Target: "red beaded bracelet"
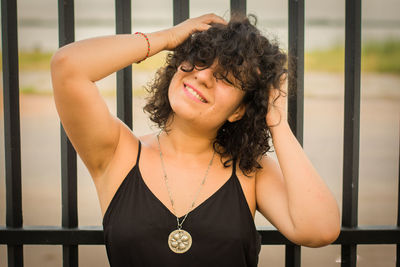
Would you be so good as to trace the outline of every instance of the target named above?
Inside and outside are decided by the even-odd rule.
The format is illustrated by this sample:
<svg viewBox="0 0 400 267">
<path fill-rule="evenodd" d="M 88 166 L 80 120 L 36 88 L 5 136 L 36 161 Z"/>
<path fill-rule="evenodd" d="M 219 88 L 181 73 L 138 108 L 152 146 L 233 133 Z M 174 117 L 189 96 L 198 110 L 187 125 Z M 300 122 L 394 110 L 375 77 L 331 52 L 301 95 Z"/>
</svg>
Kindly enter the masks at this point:
<svg viewBox="0 0 400 267">
<path fill-rule="evenodd" d="M 134 36 L 135 35 L 141 35 L 146 39 L 148 47 L 147 52 L 147 53 L 144 59 L 137 62 L 137 64 L 138 64 L 148 58 L 150 51 L 150 43 L 148 38 L 147 35 L 141 32 L 135 32 Z"/>
</svg>

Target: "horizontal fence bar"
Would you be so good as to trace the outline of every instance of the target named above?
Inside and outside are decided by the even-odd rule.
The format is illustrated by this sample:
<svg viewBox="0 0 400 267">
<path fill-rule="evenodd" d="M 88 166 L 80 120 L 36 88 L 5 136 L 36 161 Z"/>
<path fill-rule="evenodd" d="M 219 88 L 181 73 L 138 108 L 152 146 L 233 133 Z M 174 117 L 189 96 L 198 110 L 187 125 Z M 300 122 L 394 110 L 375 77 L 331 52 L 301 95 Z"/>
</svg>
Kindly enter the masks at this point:
<svg viewBox="0 0 400 267">
<path fill-rule="evenodd" d="M 4 244 L 57 245 L 61 244 L 66 245 L 100 245 L 104 244 L 103 229 L 101 226 L 85 226 L 74 228 L 64 228 L 57 226 L 27 226 L 23 228 L 15 228 L 0 226 L 0 244 Z M 392 226 L 362 226 L 364 227 L 346 228 L 342 228 L 340 235 L 333 244 L 397 244 L 400 239 L 400 227 Z M 257 227 L 258 232 L 262 235 L 262 245 L 292 245 L 292 243 L 273 227 Z"/>
<path fill-rule="evenodd" d="M 71 228 L 63 228 L 59 226 L 27 226 L 23 228 L 8 228 L 0 227 L 0 244 L 8 244 L 53 245 L 96 245 L 96 244 L 100 245 L 104 244 L 103 230 L 101 226 L 91 226 Z"/>
<path fill-rule="evenodd" d="M 362 226 L 351 228 L 343 227 L 339 236 L 337 240 L 332 244 L 397 244 L 400 239 L 400 227 L 394 226 Z M 293 243 L 288 240 L 279 232 L 275 228 L 269 227 L 256 227 L 262 237 L 262 245 L 280 245 L 282 244 L 289 245 Z"/>
</svg>

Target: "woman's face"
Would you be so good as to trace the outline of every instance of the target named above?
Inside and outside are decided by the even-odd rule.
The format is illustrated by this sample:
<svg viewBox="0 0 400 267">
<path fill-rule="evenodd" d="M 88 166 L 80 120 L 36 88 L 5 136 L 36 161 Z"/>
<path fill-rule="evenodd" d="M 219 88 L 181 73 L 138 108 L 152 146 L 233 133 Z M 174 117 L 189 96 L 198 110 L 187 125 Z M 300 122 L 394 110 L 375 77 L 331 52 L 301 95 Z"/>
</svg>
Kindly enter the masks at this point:
<svg viewBox="0 0 400 267">
<path fill-rule="evenodd" d="M 216 70 L 216 62 L 209 68 L 201 70 L 194 69 L 190 72 L 185 72 L 181 70 L 181 66 L 186 64 L 182 63 L 173 77 L 170 84 L 168 93 L 170 104 L 175 116 L 191 122 L 205 130 L 216 130 L 228 120 L 232 122 L 241 118 L 244 112 L 244 105 L 241 105 L 245 92 L 226 81 L 215 74 Z M 230 81 L 234 80 L 227 77 Z"/>
</svg>

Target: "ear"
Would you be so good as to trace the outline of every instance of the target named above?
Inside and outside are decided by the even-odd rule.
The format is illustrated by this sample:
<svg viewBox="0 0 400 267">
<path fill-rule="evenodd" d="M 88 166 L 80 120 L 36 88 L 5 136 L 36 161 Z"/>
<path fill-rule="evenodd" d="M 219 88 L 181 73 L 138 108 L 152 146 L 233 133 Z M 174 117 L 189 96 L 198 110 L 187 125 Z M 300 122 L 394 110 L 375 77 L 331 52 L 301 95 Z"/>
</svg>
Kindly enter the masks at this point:
<svg viewBox="0 0 400 267">
<path fill-rule="evenodd" d="M 234 113 L 229 116 L 227 120 L 230 122 L 234 122 L 240 120 L 243 116 L 245 112 L 246 109 L 244 104 L 242 103 L 234 112 Z"/>
</svg>

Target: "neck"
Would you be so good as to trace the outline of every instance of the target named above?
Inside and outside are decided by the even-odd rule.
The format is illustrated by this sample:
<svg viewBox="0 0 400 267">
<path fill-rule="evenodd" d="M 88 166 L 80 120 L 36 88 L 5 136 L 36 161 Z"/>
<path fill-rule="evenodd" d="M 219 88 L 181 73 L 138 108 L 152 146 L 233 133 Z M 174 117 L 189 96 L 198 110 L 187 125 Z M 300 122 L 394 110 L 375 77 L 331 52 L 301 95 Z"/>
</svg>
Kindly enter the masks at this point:
<svg viewBox="0 0 400 267">
<path fill-rule="evenodd" d="M 213 131 L 203 131 L 191 126 L 189 123 L 185 122 L 181 123 L 176 119 L 175 119 L 170 123 L 168 125 L 167 131 L 160 132 L 160 141 L 167 151 L 176 155 L 177 156 L 191 156 L 189 155 L 197 156 L 201 155 L 208 154 L 213 150 L 213 143 L 217 134 L 217 130 Z"/>
</svg>

